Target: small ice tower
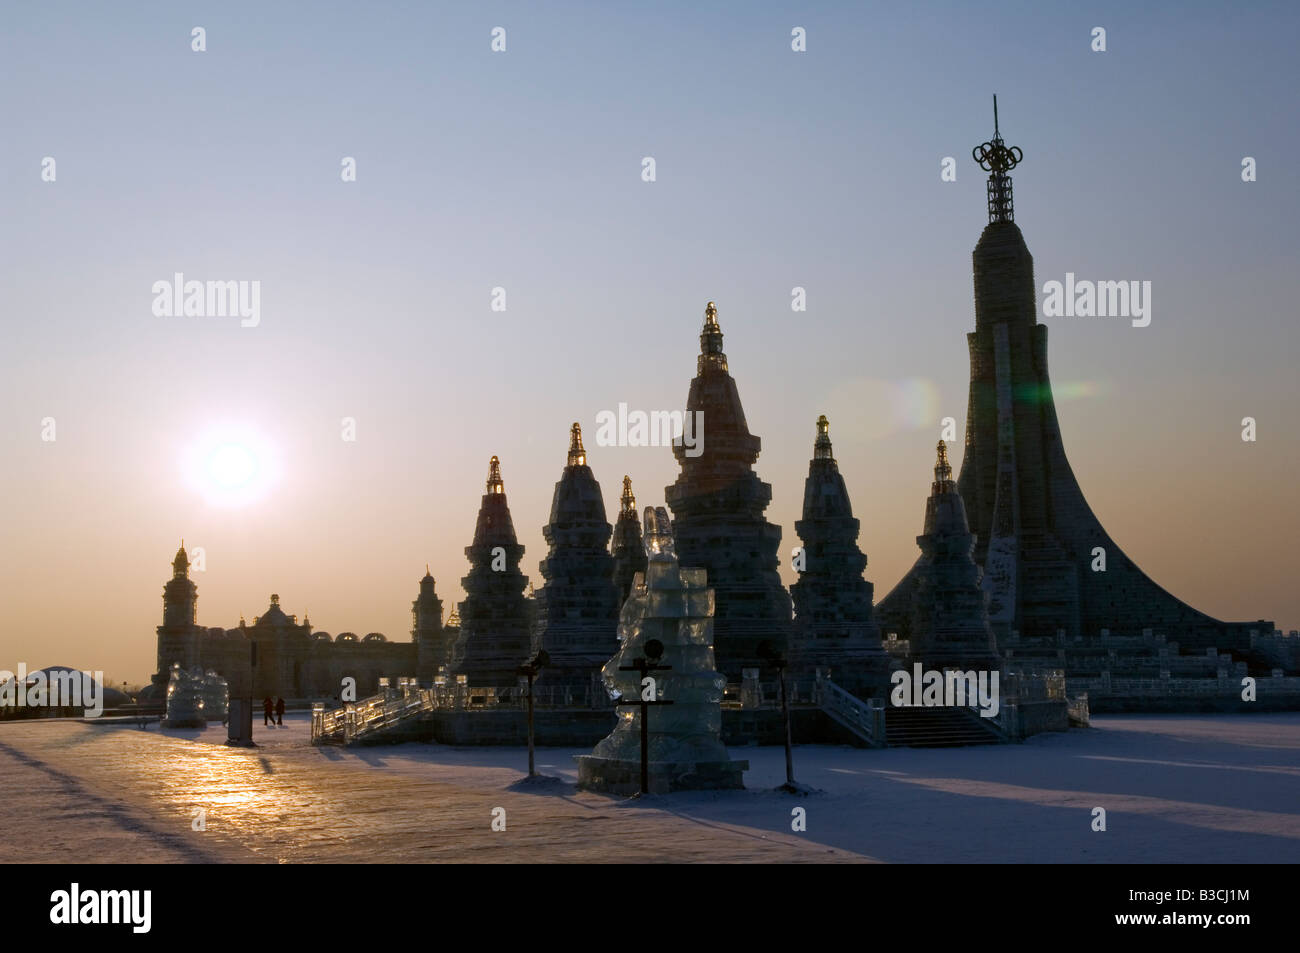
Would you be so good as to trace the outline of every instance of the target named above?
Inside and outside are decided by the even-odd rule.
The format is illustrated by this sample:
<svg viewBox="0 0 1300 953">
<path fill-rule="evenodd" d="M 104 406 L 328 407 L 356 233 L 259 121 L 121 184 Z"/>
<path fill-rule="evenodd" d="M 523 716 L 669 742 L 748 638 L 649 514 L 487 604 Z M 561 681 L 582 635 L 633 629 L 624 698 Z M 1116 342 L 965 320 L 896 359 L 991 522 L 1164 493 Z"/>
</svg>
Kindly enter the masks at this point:
<svg viewBox="0 0 1300 953">
<path fill-rule="evenodd" d="M 579 787 L 616 794 L 633 794 L 639 790 L 642 710 L 648 719 L 649 789 L 652 793 L 708 789 L 741 789 L 748 761 L 731 761 L 721 740 L 721 703 L 726 680 L 715 668 L 712 633 L 715 600 L 704 569 L 680 567 L 666 508 L 645 508 L 644 543 L 647 559 L 646 571 L 636 574 L 619 623 L 620 649 L 602 669 L 602 679 L 611 696 L 623 703 L 649 699 L 661 703 L 648 706 L 620 704 L 615 729 L 587 755 L 579 756 Z M 651 686 L 633 666 L 652 657 L 659 668 L 645 677 L 654 679 Z M 654 640 L 660 643 L 647 653 L 647 644 Z"/>
</svg>

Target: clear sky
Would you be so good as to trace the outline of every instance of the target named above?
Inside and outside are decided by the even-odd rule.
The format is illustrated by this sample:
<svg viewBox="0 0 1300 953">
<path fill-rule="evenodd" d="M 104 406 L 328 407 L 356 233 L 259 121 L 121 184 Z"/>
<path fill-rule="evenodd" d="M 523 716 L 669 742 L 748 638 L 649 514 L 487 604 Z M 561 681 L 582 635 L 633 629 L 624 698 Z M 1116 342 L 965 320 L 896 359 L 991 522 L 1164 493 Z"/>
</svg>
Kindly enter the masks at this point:
<svg viewBox="0 0 1300 953">
<path fill-rule="evenodd" d="M 880 599 L 913 561 L 942 417 L 964 428 L 973 309 L 970 253 L 986 220 L 984 179 L 969 151 L 992 134 L 991 94 L 998 93 L 1003 136 L 1026 154 L 1015 174 L 1016 218 L 1036 259 L 1036 279 L 1151 280 L 1151 326 L 1110 318 L 1048 318 L 1050 365 L 1067 452 L 1087 498 L 1114 539 L 1163 587 L 1214 616 L 1300 626 L 1297 380 L 1297 25 L 1294 4 L 690 4 L 160 3 L 7 5 L 0 34 L 1 447 L 3 668 L 65 664 L 137 682 L 152 672 L 161 593 L 180 536 L 207 553 L 198 581 L 200 623 L 229 626 L 263 612 L 271 592 L 321 630 L 410 636 L 410 605 L 427 561 L 447 606 L 457 599 L 489 457 L 498 454 L 529 577 L 540 587 L 541 531 L 576 419 L 612 518 L 623 473 L 631 474 L 640 505 L 659 504 L 677 469 L 669 449 L 595 447 L 595 416 L 604 409 L 684 407 L 705 301 L 714 300 L 751 429 L 764 440 L 757 472 L 772 485 L 785 581 L 818 414 L 827 413 Z M 241 328 L 238 317 L 156 317 L 152 285 L 179 272 L 190 279 L 261 281 L 260 325 Z M 191 460 L 232 439 L 258 456 L 249 498 L 217 501 Z M 1257 159 L 1258 182 L 1241 181 L 1242 157 Z M 791 312 L 793 287 L 807 289 L 807 312 Z M 1241 441 L 1244 416 L 1257 418 L 1258 441 Z M 957 159 L 957 181 L 940 181 L 944 156 Z M 807 52 L 791 51 L 792 28 L 806 29 Z M 506 288 L 507 311 L 491 311 L 492 288 Z M 340 181 L 345 156 L 356 158 L 357 181 Z M 1095 26 L 1106 28 L 1106 53 L 1090 50 Z M 206 52 L 190 49 L 194 26 L 206 29 Z M 644 156 L 656 159 L 656 182 L 641 181 Z M 356 441 L 342 440 L 341 418 L 356 418 Z M 506 29 L 506 52 L 489 48 L 496 26 Z M 56 181 L 41 181 L 45 156 L 56 159 Z"/>
</svg>

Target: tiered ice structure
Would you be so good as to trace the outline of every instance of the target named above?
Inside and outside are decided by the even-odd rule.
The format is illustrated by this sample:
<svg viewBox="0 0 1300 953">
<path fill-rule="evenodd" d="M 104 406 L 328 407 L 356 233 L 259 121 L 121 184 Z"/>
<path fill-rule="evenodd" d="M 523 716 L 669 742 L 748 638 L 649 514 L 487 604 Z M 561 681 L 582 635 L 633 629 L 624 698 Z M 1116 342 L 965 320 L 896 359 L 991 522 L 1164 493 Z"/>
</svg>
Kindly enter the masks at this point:
<svg viewBox="0 0 1300 953">
<path fill-rule="evenodd" d="M 204 704 L 204 717 L 209 720 L 225 723 L 228 719 L 229 703 L 229 688 L 227 680 L 223 678 L 214 670 L 208 670 L 200 676 L 199 692 L 201 692 Z"/>
<path fill-rule="evenodd" d="M 662 657 L 655 663 L 669 668 L 648 673 L 655 679 L 655 699 L 673 703 L 648 706 L 649 788 L 652 794 L 684 790 L 743 788 L 742 772 L 748 769 L 748 761 L 730 761 L 721 739 L 721 703 L 726 680 L 716 669 L 711 635 L 715 601 L 704 569 L 679 567 L 666 508 L 645 508 L 644 541 L 648 561 L 645 573 L 636 574 L 629 598 L 622 607 L 619 629 L 620 649 L 602 670 L 603 682 L 613 698 L 632 703 L 642 697 L 641 672 L 620 668 L 647 657 L 646 645 L 653 639 L 662 644 Z M 614 731 L 595 746 L 591 755 L 579 756 L 579 787 L 616 794 L 632 794 L 640 790 L 641 708 L 630 704 L 620 706 Z"/>
<path fill-rule="evenodd" d="M 201 675 L 197 677 L 181 667 L 179 663 L 173 663 L 170 668 L 170 675 L 167 687 L 166 702 L 166 711 L 163 723 L 167 728 L 205 728 L 207 723 L 205 710 L 204 681 Z"/>
</svg>

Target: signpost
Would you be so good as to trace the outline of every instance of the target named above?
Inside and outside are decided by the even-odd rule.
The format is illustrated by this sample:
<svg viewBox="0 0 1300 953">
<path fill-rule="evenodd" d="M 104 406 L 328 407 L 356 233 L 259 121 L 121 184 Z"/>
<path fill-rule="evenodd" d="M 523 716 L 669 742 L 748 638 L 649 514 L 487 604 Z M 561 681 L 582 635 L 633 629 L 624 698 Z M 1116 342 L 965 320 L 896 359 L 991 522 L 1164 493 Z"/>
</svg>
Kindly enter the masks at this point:
<svg viewBox="0 0 1300 953">
<path fill-rule="evenodd" d="M 649 794 L 648 747 L 648 710 L 650 705 L 669 705 L 674 703 L 670 700 L 659 700 L 653 677 L 649 678 L 650 686 L 646 685 L 647 673 L 654 671 L 664 671 L 671 670 L 672 666 L 656 664 L 664 652 L 663 643 L 657 639 L 651 639 L 644 644 L 645 655 L 635 659 L 631 665 L 619 666 L 619 671 L 638 671 L 641 675 L 642 692 L 638 701 L 618 701 L 617 706 L 640 706 L 640 780 L 641 794 Z"/>
<path fill-rule="evenodd" d="M 537 652 L 529 661 L 518 668 L 518 674 L 526 679 L 527 685 L 528 773 L 529 778 L 535 777 L 534 707 L 533 686 L 533 681 L 538 673 L 549 661 L 549 654 L 543 649 Z"/>
<path fill-rule="evenodd" d="M 796 794 L 801 790 L 794 780 L 792 762 L 792 740 L 790 714 L 785 675 L 788 662 L 779 652 L 775 651 L 770 641 L 765 640 L 757 647 L 757 654 L 768 662 L 769 666 L 777 670 L 780 683 L 780 697 L 784 727 L 784 738 L 787 779 L 783 789 Z"/>
</svg>

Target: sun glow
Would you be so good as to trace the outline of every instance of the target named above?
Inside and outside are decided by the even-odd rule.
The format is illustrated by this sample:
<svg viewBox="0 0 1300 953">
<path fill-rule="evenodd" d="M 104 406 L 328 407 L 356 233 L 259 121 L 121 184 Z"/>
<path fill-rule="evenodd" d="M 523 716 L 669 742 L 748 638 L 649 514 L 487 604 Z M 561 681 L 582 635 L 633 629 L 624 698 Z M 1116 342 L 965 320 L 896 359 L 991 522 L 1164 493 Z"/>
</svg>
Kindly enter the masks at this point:
<svg viewBox="0 0 1300 953">
<path fill-rule="evenodd" d="M 236 444 L 224 444 L 216 449 L 207 461 L 208 474 L 215 484 L 225 489 L 236 489 L 248 486 L 257 474 L 257 461 L 249 448 Z"/>
<path fill-rule="evenodd" d="M 241 425 L 223 425 L 214 428 L 188 448 L 185 454 L 185 469 L 190 485 L 212 505 L 227 507 L 245 506 L 265 498 L 272 488 L 278 475 L 274 451 L 268 441 L 251 428 Z"/>
</svg>

